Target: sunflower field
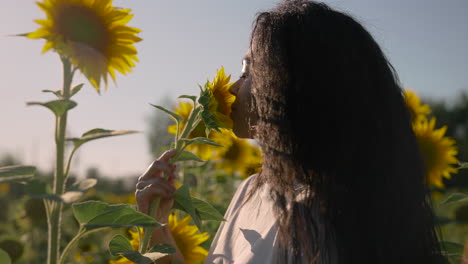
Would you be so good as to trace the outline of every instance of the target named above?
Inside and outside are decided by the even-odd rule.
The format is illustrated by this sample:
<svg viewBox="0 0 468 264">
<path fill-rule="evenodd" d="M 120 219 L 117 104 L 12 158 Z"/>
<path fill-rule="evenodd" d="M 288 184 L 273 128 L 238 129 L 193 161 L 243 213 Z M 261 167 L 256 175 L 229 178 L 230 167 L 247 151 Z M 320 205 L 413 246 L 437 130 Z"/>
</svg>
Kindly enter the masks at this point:
<svg viewBox="0 0 468 264">
<path fill-rule="evenodd" d="M 42 52 L 55 52 L 63 66 L 63 87 L 59 90 L 42 90 L 53 98 L 46 102 L 30 101 L 27 105 L 43 107 L 49 110 L 54 118 L 55 169 L 51 172 L 41 171 L 6 154 L 0 157 L 0 264 L 61 264 L 68 263 L 149 264 L 176 252 L 175 248 L 167 244 L 159 244 L 149 247 L 152 231 L 163 226 L 153 218 L 136 210 L 135 184 L 139 175 L 129 175 L 123 179 L 113 179 L 90 167 L 85 178 L 73 174 L 71 168 L 76 151 L 84 144 L 99 139 L 133 134 L 139 131 L 95 128 L 84 131 L 80 137 L 67 137 L 68 111 L 79 106 L 74 97 L 87 84 L 75 82 L 75 74 L 80 73 L 99 94 L 104 86 L 106 90 L 110 78 L 115 83 L 117 73 L 124 75 L 130 74 L 139 61 L 135 44 L 143 40 L 138 36 L 141 30 L 128 25 L 133 16 L 132 10 L 113 6 L 112 0 L 42 0 L 37 3 L 45 18 L 35 20 L 38 26 L 36 30 L 16 36 L 44 41 Z M 200 85 L 200 93 L 196 95 L 180 95 L 177 101 L 159 102 L 155 107 L 148 139 L 152 155 L 156 158 L 169 148 L 176 151 L 170 162 L 177 165 L 175 202 L 170 214 L 167 225 L 187 264 L 202 263 L 208 254 L 208 250 L 236 188 L 244 179 L 260 171 L 262 164 L 262 153 L 255 141 L 237 138 L 232 131 L 231 105 L 236 98 L 229 91 L 232 84 L 231 78 L 221 66 L 204 85 Z M 406 104 L 411 115 L 413 131 L 417 139 L 427 172 L 425 184 L 431 188 L 432 201 L 440 230 L 440 242 L 451 263 L 468 262 L 468 249 L 464 246 L 468 236 L 468 169 L 468 140 L 468 96 L 463 96 L 457 104 L 449 106 L 437 101 L 422 100 L 412 90 L 404 90 Z M 155 215 L 161 198 L 156 198 L 150 206 L 150 215 Z"/>
</svg>

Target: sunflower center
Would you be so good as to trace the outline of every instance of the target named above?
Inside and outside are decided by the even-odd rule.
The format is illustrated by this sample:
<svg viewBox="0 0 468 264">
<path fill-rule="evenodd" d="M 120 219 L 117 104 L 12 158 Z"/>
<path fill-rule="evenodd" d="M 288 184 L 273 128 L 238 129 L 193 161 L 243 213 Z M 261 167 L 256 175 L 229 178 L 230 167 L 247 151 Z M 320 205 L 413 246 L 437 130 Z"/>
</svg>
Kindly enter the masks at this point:
<svg viewBox="0 0 468 264">
<path fill-rule="evenodd" d="M 440 158 L 439 150 L 438 149 L 435 142 L 434 142 L 429 139 L 418 139 L 418 141 L 421 151 L 423 157 L 424 165 L 425 165 L 427 170 L 430 171 L 435 167 L 437 162 Z"/>
<path fill-rule="evenodd" d="M 107 29 L 101 18 L 91 9 L 87 7 L 78 5 L 66 5 L 58 12 L 57 23 L 57 30 L 59 34 L 63 35 L 66 41 L 71 41 L 85 44 L 105 54 L 105 52 L 109 42 L 109 37 Z"/>
<path fill-rule="evenodd" d="M 233 142 L 233 143 L 228 149 L 224 156 L 225 159 L 230 160 L 234 160 L 238 159 L 241 150 L 239 146 L 236 142 Z"/>
</svg>

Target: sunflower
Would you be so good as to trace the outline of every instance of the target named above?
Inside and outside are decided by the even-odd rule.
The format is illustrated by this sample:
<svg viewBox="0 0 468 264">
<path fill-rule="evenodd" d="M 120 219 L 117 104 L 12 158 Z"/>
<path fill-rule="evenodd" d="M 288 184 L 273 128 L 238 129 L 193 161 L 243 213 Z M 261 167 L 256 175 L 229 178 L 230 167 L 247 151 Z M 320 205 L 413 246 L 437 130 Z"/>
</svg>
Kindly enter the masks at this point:
<svg viewBox="0 0 468 264">
<path fill-rule="evenodd" d="M 217 124 L 222 128 L 232 129 L 233 123 L 232 119 L 230 118 L 231 110 L 231 106 L 235 99 L 235 97 L 229 90 L 233 83 L 230 83 L 230 79 L 231 75 L 227 76 L 225 74 L 224 67 L 221 67 L 217 72 L 216 76 L 213 81 L 208 83 L 208 88 L 212 96 L 208 105 L 209 110 L 213 113 L 216 118 Z"/>
<path fill-rule="evenodd" d="M 60 55 L 69 59 L 75 68 L 79 68 L 98 92 L 100 89 L 101 79 L 103 79 L 107 89 L 108 73 L 115 83 L 115 70 L 124 75 L 128 73 L 138 60 L 137 51 L 133 44 L 142 40 L 135 35 L 141 31 L 125 25 L 133 18 L 130 9 L 122 9 L 112 6 L 112 0 L 45 0 L 36 3 L 46 14 L 47 18 L 35 20 L 42 27 L 34 32 L 27 34 L 27 37 L 35 39 L 42 38 L 46 40 L 42 53 L 52 49 L 56 50 Z"/>
<path fill-rule="evenodd" d="M 189 264 L 194 264 L 203 262 L 208 255 L 208 251 L 199 245 L 209 239 L 209 234 L 205 232 L 203 233 L 198 233 L 198 228 L 193 225 L 189 225 L 191 218 L 190 216 L 185 216 L 182 220 L 178 220 L 176 214 L 170 214 L 168 222 L 171 233 L 176 243 L 178 248 L 182 254 L 186 263 Z"/>
<path fill-rule="evenodd" d="M 213 154 L 213 152 L 217 147 L 205 144 L 192 144 L 187 147 L 187 149 L 194 152 L 198 156 L 202 159 L 207 160 L 211 158 Z M 178 114 L 183 117 L 183 121 L 180 125 L 180 133 L 184 128 L 189 116 L 193 108 L 193 104 L 188 102 L 180 101 L 179 100 L 179 104 L 173 107 L 174 112 Z M 205 130 L 205 125 L 201 121 L 190 134 L 188 137 L 189 139 L 199 137 L 206 137 Z M 177 126 L 176 124 L 168 126 L 168 132 L 172 134 L 176 134 Z M 215 132 L 212 131 L 209 136 L 210 139 Z"/>
<path fill-rule="evenodd" d="M 460 163 L 456 157 L 457 153 L 456 143 L 454 139 L 444 136 L 447 128 L 446 126 L 435 130 L 435 125 L 436 119 L 432 117 L 430 120 L 424 119 L 422 121 L 413 123 L 413 130 L 416 136 L 427 172 L 426 182 L 440 188 L 444 188 L 442 177 L 450 179 L 452 173 L 456 173 L 459 171 L 452 165 Z"/>
<path fill-rule="evenodd" d="M 208 251 L 199 245 L 207 240 L 211 237 L 206 232 L 202 233 L 197 233 L 199 229 L 195 226 L 189 224 L 191 217 L 187 216 L 179 221 L 175 215 L 176 214 L 169 214 L 168 223 L 169 228 L 178 248 L 183 256 L 186 263 L 191 264 L 202 263 L 208 254 Z M 139 249 L 140 239 L 139 232 L 129 230 L 131 237 L 130 243 L 135 251 Z M 108 264 L 133 264 L 133 262 L 124 257 L 122 257 L 117 260 L 110 260 Z M 144 229 L 140 228 L 140 232 L 142 233 Z"/>
<path fill-rule="evenodd" d="M 252 144 L 247 140 L 238 138 L 229 130 L 223 129 L 221 133 L 217 133 L 212 139 L 225 147 L 219 148 L 214 159 L 219 161 L 216 165 L 217 168 L 222 168 L 229 174 L 239 172 L 244 179 L 251 175 L 259 172 L 262 164 L 262 157 L 260 149 Z"/>
<path fill-rule="evenodd" d="M 429 105 L 425 104 L 421 104 L 420 98 L 412 91 L 410 90 L 404 90 L 404 94 L 405 102 L 407 107 L 410 112 L 412 122 L 419 122 L 426 118 L 428 114 L 432 113 L 431 112 Z"/>
<path fill-rule="evenodd" d="M 2 183 L 4 184 L 0 184 L 0 194 L 6 194 L 8 193 L 10 189 L 10 185 L 6 183 Z"/>
</svg>

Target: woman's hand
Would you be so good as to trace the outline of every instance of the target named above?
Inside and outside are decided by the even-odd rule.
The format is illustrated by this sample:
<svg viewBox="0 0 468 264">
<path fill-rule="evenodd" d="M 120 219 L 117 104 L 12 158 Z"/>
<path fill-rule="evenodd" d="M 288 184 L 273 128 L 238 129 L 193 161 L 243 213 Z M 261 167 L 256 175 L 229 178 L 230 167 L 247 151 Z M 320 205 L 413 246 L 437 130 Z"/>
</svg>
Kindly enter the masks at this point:
<svg viewBox="0 0 468 264">
<path fill-rule="evenodd" d="M 173 205 L 173 195 L 176 189 L 174 185 L 175 177 L 175 171 L 176 165 L 170 164 L 168 160 L 176 154 L 176 150 L 170 150 L 165 152 L 149 166 L 147 170 L 140 176 L 136 185 L 136 190 L 135 195 L 138 207 L 138 210 L 148 215 L 151 202 L 158 196 L 161 198 L 159 206 L 156 215 L 151 216 L 161 223 L 167 223 L 169 212 Z M 168 175 L 167 179 L 163 178 L 164 174 Z"/>
</svg>

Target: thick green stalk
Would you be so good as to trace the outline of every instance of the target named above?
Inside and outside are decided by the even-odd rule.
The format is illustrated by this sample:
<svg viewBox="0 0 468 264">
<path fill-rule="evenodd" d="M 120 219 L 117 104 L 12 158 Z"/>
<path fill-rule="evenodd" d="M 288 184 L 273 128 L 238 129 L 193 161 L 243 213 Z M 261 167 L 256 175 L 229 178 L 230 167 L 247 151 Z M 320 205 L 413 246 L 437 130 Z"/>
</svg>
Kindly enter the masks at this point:
<svg viewBox="0 0 468 264">
<path fill-rule="evenodd" d="M 64 165 L 65 147 L 65 138 L 67 119 L 67 111 L 61 116 L 57 117 L 55 134 L 56 152 L 56 162 L 53 183 L 53 193 L 58 196 L 60 196 L 64 193 L 65 183 Z M 59 202 L 51 202 L 51 212 L 48 219 L 48 253 L 47 264 L 57 264 L 60 256 L 60 240 L 61 236 L 60 231 L 63 204 Z M 63 84 L 62 95 L 64 99 L 69 99 L 71 83 L 73 78 L 73 74 L 71 65 L 68 59 L 62 57 L 63 69 Z"/>
<path fill-rule="evenodd" d="M 109 227 L 105 227 L 94 229 L 89 231 L 85 231 L 81 226 L 80 229 L 73 239 L 70 241 L 64 249 L 60 257 L 60 259 L 59 264 L 65 264 L 65 262 L 71 250 L 77 243 L 81 238 L 90 234 L 96 232 L 106 229 L 109 229 Z"/>
<path fill-rule="evenodd" d="M 194 107 L 181 134 L 177 133 L 175 139 L 175 145 L 177 152 L 181 152 L 185 147 L 180 145 L 179 138 L 187 138 L 193 130 L 198 125 L 201 120 L 199 116 L 199 112 L 200 112 L 202 108 L 198 106 L 194 106 Z M 140 252 L 145 253 L 151 238 L 154 228 L 150 227 L 151 228 L 145 228 L 144 237 L 140 247 Z M 160 201 L 160 197 L 158 197 L 152 201 L 150 205 L 149 211 L 149 215 L 153 217 L 156 213 L 159 206 Z M 178 153 L 173 157 L 176 158 L 179 153 Z M 177 127 L 177 131 L 179 131 L 179 127 Z"/>
<path fill-rule="evenodd" d="M 140 247 L 140 252 L 142 253 L 146 253 L 147 251 L 148 246 L 151 239 L 152 234 L 154 230 L 154 227 L 149 227 L 144 229 L 144 237 Z M 160 197 L 157 197 L 157 198 L 153 200 L 150 206 L 149 213 L 150 216 L 154 217 L 156 213 L 160 203 Z"/>
<path fill-rule="evenodd" d="M 178 139 L 183 138 L 187 138 L 199 122 L 200 116 L 199 118 L 199 114 L 202 109 L 200 106 L 195 106 L 188 119 L 183 131 Z"/>
</svg>

